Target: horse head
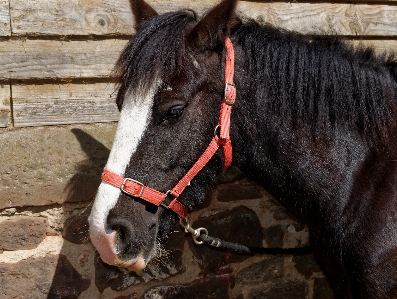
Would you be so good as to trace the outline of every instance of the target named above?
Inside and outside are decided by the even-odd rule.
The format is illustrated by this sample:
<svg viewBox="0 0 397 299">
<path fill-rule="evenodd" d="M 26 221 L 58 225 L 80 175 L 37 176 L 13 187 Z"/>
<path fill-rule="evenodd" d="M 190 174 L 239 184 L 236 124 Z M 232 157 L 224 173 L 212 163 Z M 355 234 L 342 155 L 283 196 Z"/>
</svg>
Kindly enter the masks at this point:
<svg viewBox="0 0 397 299">
<path fill-rule="evenodd" d="M 136 184 L 139 189 L 146 185 L 162 194 L 174 186 L 182 178 L 204 151 L 214 136 L 214 131 L 219 115 L 219 109 L 224 91 L 224 64 L 225 54 L 224 43 L 229 31 L 239 22 L 235 15 L 236 0 L 225 0 L 213 8 L 205 17 L 198 21 L 194 11 L 184 11 L 158 15 L 155 10 L 142 0 L 131 0 L 131 6 L 135 16 L 137 32 L 121 55 L 116 67 L 122 80 L 117 98 L 117 104 L 121 113 L 113 146 L 105 169 L 117 178 L 133 178 L 129 182 L 123 181 L 122 187 L 103 181 L 99 187 L 89 220 L 91 240 L 104 262 L 134 270 L 142 270 L 152 258 L 159 253 L 161 243 L 171 231 L 176 219 L 176 214 L 165 206 L 148 203 L 137 196 L 132 196 L 122 190 L 126 183 Z M 215 155 L 178 198 L 178 202 L 189 210 L 203 202 L 207 188 L 214 183 L 223 171 L 222 153 L 218 151 Z"/>
</svg>

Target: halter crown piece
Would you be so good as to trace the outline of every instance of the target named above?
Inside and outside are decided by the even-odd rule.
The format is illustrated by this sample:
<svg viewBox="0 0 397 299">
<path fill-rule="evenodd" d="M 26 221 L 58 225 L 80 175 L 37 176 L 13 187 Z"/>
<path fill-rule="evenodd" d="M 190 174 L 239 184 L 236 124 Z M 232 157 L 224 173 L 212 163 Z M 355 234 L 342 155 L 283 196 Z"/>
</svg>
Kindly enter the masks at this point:
<svg viewBox="0 0 397 299">
<path fill-rule="evenodd" d="M 205 151 L 192 167 L 178 183 L 170 190 L 165 193 L 160 192 L 144 185 L 137 181 L 130 178 L 125 178 L 106 169 L 102 172 L 102 180 L 120 189 L 122 192 L 134 197 L 140 198 L 148 202 L 157 206 L 162 206 L 175 212 L 177 215 L 186 220 L 188 217 L 188 209 L 181 203 L 177 199 L 184 190 L 189 184 L 192 179 L 200 172 L 220 147 L 222 148 L 224 159 L 224 164 L 225 168 L 229 167 L 232 161 L 232 146 L 230 138 L 230 120 L 231 110 L 236 98 L 236 88 L 233 82 L 234 70 L 234 50 L 231 40 L 227 37 L 225 41 L 226 54 L 225 71 L 225 91 L 220 110 L 220 116 L 215 131 L 215 135 Z M 219 138 L 217 134 L 219 128 Z M 168 201 L 171 196 L 172 200 Z"/>
</svg>

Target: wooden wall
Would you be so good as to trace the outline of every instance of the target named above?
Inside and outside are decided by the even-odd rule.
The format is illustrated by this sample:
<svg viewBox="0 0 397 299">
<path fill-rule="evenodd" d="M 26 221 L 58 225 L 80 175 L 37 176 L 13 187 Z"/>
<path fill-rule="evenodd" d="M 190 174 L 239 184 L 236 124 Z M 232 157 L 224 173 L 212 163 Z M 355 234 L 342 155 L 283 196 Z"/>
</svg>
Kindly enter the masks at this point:
<svg viewBox="0 0 397 299">
<path fill-rule="evenodd" d="M 117 121 L 118 113 L 114 104 L 115 92 L 110 77 L 112 68 L 120 52 L 134 31 L 133 26 L 134 22 L 130 9 L 129 0 L 0 0 L 0 127 L 17 127 Z M 243 1 L 239 3 L 238 9 L 250 17 L 288 29 L 306 33 L 341 35 L 356 43 L 362 42 L 374 46 L 379 53 L 385 50 L 397 50 L 397 1 L 338 2 L 332 3 L 313 0 L 313 2 L 288 2 Z M 147 0 L 160 13 L 188 7 L 202 13 L 218 1 L 205 0 Z"/>
</svg>

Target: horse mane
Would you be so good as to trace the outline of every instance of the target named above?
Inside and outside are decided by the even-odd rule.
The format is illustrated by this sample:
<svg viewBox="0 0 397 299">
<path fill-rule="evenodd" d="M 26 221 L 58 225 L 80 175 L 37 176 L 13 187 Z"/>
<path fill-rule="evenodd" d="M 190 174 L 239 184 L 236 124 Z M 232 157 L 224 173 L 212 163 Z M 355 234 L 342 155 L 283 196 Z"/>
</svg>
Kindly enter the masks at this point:
<svg viewBox="0 0 397 299">
<path fill-rule="evenodd" d="M 197 22 L 197 15 L 192 10 L 184 10 L 176 12 L 163 14 L 140 23 L 137 28 L 137 33 L 126 46 L 116 64 L 114 71 L 114 76 L 120 85 L 116 101 L 119 109 L 121 109 L 125 94 L 131 85 L 142 93 L 147 92 L 155 82 L 166 74 L 173 74 L 179 67 L 185 54 L 185 50 L 184 33 L 188 24 Z"/>
<path fill-rule="evenodd" d="M 245 55 L 245 67 L 250 77 L 248 81 L 249 86 L 243 86 L 254 93 L 247 96 L 252 99 L 265 98 L 266 111 L 278 116 L 271 119 L 284 124 L 290 122 L 293 127 L 310 127 L 314 135 L 323 136 L 333 136 L 337 128 L 353 129 L 374 144 L 387 137 L 389 128 L 395 125 L 397 98 L 397 61 L 391 56 L 377 57 L 372 49 L 360 47 L 355 49 L 334 36 L 310 36 L 275 28 L 269 25 L 262 25 L 252 20 L 247 20 L 231 31 L 232 40 L 241 45 Z M 122 53 L 115 67 L 115 77 L 119 79 L 120 86 L 117 97 L 117 106 L 121 109 L 125 94 L 131 85 L 143 93 L 149 90 L 155 81 L 175 72 L 182 64 L 182 59 L 187 53 L 184 36 L 187 29 L 198 22 L 197 15 L 190 9 L 157 16 L 141 23 L 137 29 L 137 33 L 128 44 Z"/>
<path fill-rule="evenodd" d="M 265 98 L 266 111 L 270 111 L 278 117 L 272 119 L 281 123 L 289 123 L 294 127 L 301 127 L 310 128 L 314 136 L 334 136 L 338 129 L 354 129 L 374 145 L 388 137 L 388 130 L 394 126 L 396 121 L 395 116 L 397 100 L 397 63 L 393 55 L 377 57 L 371 48 L 359 47 L 355 49 L 334 36 L 310 36 L 278 29 L 268 25 L 261 25 L 254 21 L 248 20 L 233 33 L 234 38 L 242 47 L 245 54 L 246 66 L 251 76 L 249 90 L 255 90 L 254 98 Z"/>
</svg>

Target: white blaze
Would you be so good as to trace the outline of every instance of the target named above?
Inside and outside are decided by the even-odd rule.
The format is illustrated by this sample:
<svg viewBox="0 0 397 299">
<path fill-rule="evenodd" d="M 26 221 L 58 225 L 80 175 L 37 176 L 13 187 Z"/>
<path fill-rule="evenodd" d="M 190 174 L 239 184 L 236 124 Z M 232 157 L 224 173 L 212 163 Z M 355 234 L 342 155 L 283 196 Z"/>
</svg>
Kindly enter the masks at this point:
<svg viewBox="0 0 397 299">
<path fill-rule="evenodd" d="M 121 176 L 124 176 L 126 168 L 139 143 L 140 140 L 150 120 L 156 86 L 155 86 L 148 92 L 144 96 L 131 94 L 135 91 L 127 93 L 123 104 L 113 145 L 105 168 Z M 121 192 L 120 189 L 113 186 L 107 183 L 103 182 L 99 186 L 89 219 L 90 227 L 90 232 L 91 238 L 97 238 L 106 228 L 106 220 L 109 212 L 116 204 Z M 133 97 L 141 97 L 135 100 Z"/>
</svg>

